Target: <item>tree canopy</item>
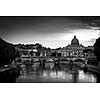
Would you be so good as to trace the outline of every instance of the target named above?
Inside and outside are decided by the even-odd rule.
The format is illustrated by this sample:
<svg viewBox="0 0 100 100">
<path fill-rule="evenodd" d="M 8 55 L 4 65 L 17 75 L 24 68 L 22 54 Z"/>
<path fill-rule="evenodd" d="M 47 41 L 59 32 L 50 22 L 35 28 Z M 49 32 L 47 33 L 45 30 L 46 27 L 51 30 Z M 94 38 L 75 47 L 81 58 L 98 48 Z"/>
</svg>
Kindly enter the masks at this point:
<svg viewBox="0 0 100 100">
<path fill-rule="evenodd" d="M 94 44 L 94 53 L 97 58 L 98 61 L 100 61 L 100 36 L 97 40 L 96 38 L 96 42 Z"/>
<path fill-rule="evenodd" d="M 0 65 L 10 64 L 19 54 L 17 50 L 15 49 L 14 45 L 7 42 L 0 38 Z"/>
</svg>

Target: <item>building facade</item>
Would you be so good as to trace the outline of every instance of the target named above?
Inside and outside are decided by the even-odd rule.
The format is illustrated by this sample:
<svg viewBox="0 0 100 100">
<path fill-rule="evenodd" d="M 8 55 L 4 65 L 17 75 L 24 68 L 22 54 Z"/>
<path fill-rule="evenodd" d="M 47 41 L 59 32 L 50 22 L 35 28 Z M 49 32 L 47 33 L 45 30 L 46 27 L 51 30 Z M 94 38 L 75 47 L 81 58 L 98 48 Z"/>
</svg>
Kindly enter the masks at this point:
<svg viewBox="0 0 100 100">
<path fill-rule="evenodd" d="M 64 47 L 57 51 L 59 54 L 60 52 L 62 56 L 67 57 L 83 57 L 84 56 L 83 51 L 84 49 L 85 51 L 85 47 L 81 44 L 80 44 L 78 39 L 77 39 L 75 35 L 74 38 L 71 40 L 71 44 L 70 44 L 65 47 Z"/>
</svg>

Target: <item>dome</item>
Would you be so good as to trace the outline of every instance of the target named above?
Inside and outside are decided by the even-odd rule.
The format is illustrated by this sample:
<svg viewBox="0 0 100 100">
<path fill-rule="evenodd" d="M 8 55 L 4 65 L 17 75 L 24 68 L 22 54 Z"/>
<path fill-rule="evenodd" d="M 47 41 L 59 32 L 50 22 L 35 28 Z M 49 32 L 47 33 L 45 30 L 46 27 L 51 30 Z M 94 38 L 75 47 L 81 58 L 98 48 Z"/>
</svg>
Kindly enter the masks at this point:
<svg viewBox="0 0 100 100">
<path fill-rule="evenodd" d="M 71 42 L 71 45 L 74 46 L 79 46 L 79 41 L 76 37 L 75 35 Z"/>
</svg>

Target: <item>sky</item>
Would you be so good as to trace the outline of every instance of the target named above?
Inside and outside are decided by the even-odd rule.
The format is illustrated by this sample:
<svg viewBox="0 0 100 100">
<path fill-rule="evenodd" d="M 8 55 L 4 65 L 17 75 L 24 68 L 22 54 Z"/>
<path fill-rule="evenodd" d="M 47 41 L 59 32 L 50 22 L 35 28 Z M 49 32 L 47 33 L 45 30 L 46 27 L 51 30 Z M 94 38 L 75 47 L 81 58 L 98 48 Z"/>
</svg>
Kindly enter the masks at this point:
<svg viewBox="0 0 100 100">
<path fill-rule="evenodd" d="M 26 16 L 20 17 L 14 17 L 16 16 L 10 17 L 10 16 L 8 17 L 0 17 L 0 37 L 9 42 L 15 44 L 19 43 L 26 44 L 32 44 L 39 43 L 46 47 L 55 48 L 67 46 L 69 44 L 71 44 L 71 40 L 72 40 L 75 34 L 79 41 L 79 42 L 85 46 L 89 46 L 94 44 L 96 39 L 99 38 L 100 34 L 100 17 L 82 16 L 84 17 L 76 16 L 56 16 L 30 16 L 24 17 Z"/>
</svg>

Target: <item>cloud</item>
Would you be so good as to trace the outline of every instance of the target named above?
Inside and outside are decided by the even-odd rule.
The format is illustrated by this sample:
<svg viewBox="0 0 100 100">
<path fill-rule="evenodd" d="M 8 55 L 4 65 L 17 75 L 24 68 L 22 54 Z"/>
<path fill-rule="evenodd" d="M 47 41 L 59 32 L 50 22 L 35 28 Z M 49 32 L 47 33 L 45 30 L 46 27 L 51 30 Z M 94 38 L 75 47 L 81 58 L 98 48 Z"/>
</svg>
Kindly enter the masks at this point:
<svg viewBox="0 0 100 100">
<path fill-rule="evenodd" d="M 0 32 L 3 34 L 0 34 L 0 36 L 5 38 L 7 40 L 13 42 L 17 42 L 22 41 L 24 43 L 29 43 L 31 41 L 39 41 L 44 43 L 46 46 L 47 42 L 49 47 L 49 45 L 55 46 L 59 44 L 60 46 L 70 42 L 74 35 L 80 36 L 78 37 L 80 40 L 84 39 L 83 43 L 86 45 L 93 44 L 95 40 L 96 39 L 92 39 L 92 37 L 97 37 L 99 33 L 98 32 L 100 28 L 99 25 L 100 20 L 95 18 L 87 17 L 10 17 L 0 17 Z M 56 42 L 58 41 L 64 41 L 62 42 Z M 52 41 L 54 42 L 50 42 L 50 40 Z M 44 42 L 42 41 L 45 41 L 45 44 Z M 68 42 L 67 40 L 68 38 Z"/>
<path fill-rule="evenodd" d="M 98 29 L 100 29 L 100 16 L 81 16 L 83 17 L 78 17 L 76 18 L 75 16 L 76 19 L 81 21 L 83 23 L 87 23 L 89 26 L 94 27 Z"/>
<path fill-rule="evenodd" d="M 91 38 L 90 40 L 82 41 L 82 44 L 86 46 L 90 46 L 89 45 L 93 46 L 96 40 L 95 38 Z"/>
<path fill-rule="evenodd" d="M 9 18 L 5 17 L 2 21 L 0 19 L 0 27 L 1 31 L 6 32 L 14 32 L 16 31 L 25 33 L 23 32 L 33 32 L 35 35 L 35 33 L 38 34 L 43 33 L 41 34 L 54 33 L 59 33 L 63 32 L 62 33 L 66 32 L 67 33 L 71 33 L 72 30 L 81 29 L 91 29 L 91 27 L 86 23 L 84 23 L 79 20 L 72 19 L 69 17 L 20 17 L 16 18 L 18 17 L 13 17 Z M 5 19 L 7 20 L 4 20 Z"/>
</svg>

